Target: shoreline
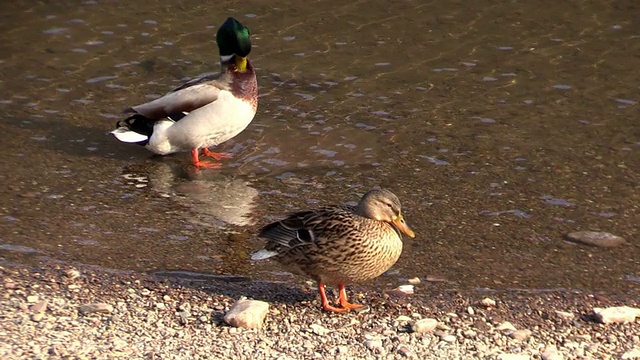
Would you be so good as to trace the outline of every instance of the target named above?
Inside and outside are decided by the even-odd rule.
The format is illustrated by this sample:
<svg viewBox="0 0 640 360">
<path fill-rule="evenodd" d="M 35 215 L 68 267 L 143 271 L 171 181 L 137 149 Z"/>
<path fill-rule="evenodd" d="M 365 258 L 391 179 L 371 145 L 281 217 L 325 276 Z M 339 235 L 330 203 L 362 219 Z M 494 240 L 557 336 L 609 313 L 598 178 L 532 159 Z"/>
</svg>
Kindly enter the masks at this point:
<svg viewBox="0 0 640 360">
<path fill-rule="evenodd" d="M 359 313 L 331 314 L 322 311 L 314 286 L 252 280 L 238 276 L 216 276 L 190 279 L 130 272 L 114 272 L 43 261 L 38 267 L 11 264 L 0 267 L 4 292 L 0 299 L 1 336 L 0 359 L 47 358 L 91 359 L 96 358 L 167 359 L 249 358 L 254 359 L 308 359 L 332 357 L 343 359 L 383 358 L 388 359 L 577 359 L 640 358 L 640 319 L 624 324 L 599 324 L 592 315 L 593 309 L 615 306 L 640 307 L 640 300 L 631 294 L 607 295 L 562 291 L 537 293 L 442 290 L 436 286 L 418 290 L 415 295 L 399 295 L 357 285 L 347 287 L 351 297 L 368 305 L 368 311 Z M 222 319 L 233 303 L 243 296 L 269 302 L 269 310 L 262 329 L 256 330 L 231 327 Z M 436 319 L 438 326 L 427 331 L 414 325 L 421 319 Z M 104 307 L 91 310 L 80 306 L 97 303 Z"/>
</svg>

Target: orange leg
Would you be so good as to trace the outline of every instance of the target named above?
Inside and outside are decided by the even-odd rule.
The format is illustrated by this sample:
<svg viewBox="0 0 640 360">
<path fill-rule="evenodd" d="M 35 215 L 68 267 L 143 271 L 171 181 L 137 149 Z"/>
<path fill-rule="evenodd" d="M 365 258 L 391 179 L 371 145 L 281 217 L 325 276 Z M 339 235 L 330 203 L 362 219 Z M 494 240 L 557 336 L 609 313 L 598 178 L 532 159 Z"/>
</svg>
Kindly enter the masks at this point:
<svg viewBox="0 0 640 360">
<path fill-rule="evenodd" d="M 321 282 L 318 282 L 318 289 L 320 293 L 323 308 L 328 311 L 341 313 L 349 311 L 349 309 L 345 308 L 341 308 L 335 307 L 329 304 L 325 291 L 325 284 Z"/>
<path fill-rule="evenodd" d="M 210 151 L 208 148 L 203 148 L 202 151 L 202 155 L 205 156 L 214 158 L 216 160 L 227 159 L 232 158 L 232 155 L 227 153 L 218 153 Z"/>
<path fill-rule="evenodd" d="M 191 151 L 193 165 L 197 168 L 195 169 L 204 168 L 220 168 L 221 164 L 220 163 L 208 162 L 204 162 L 199 160 L 199 156 L 197 148 Z"/>
<path fill-rule="evenodd" d="M 339 287 L 339 302 L 342 307 L 349 310 L 357 309 L 362 307 L 365 305 L 359 304 L 349 303 L 347 299 L 347 296 L 344 284 L 340 284 Z"/>
</svg>

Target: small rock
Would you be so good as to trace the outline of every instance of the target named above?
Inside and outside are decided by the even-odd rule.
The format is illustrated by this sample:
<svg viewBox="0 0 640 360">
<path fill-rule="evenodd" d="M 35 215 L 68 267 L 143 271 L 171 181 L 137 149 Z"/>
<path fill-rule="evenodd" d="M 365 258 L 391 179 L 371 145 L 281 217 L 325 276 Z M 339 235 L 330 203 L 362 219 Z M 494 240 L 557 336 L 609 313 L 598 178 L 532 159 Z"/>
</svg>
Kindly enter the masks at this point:
<svg viewBox="0 0 640 360">
<path fill-rule="evenodd" d="M 65 275 L 72 280 L 73 280 L 79 277 L 80 276 L 80 272 L 76 269 L 74 268 L 70 268 L 72 269 L 68 269 L 65 271 Z"/>
<path fill-rule="evenodd" d="M 468 314 L 473 315 L 475 314 L 475 311 L 473 307 L 469 306 L 467 309 Z"/>
<path fill-rule="evenodd" d="M 256 328 L 260 329 L 267 314 L 269 309 L 269 304 L 262 301 L 242 299 L 234 303 L 224 317 L 224 321 L 228 324 L 235 327 L 240 327 L 252 329 Z"/>
<path fill-rule="evenodd" d="M 397 351 L 398 351 L 398 353 L 406 357 L 411 358 L 415 358 L 416 356 L 416 354 L 410 349 L 406 346 L 400 346 Z"/>
<path fill-rule="evenodd" d="M 621 245 L 627 244 L 627 241 L 623 238 L 610 233 L 604 232 L 583 231 L 579 231 L 566 234 L 566 238 L 571 241 L 581 243 L 588 245 L 600 247 L 615 247 Z"/>
<path fill-rule="evenodd" d="M 338 347 L 337 345 L 337 350 L 338 354 L 345 355 L 349 352 L 349 350 L 348 346 L 344 345 L 339 345 Z"/>
<path fill-rule="evenodd" d="M 489 308 L 490 307 L 495 307 L 496 305 L 496 304 L 495 300 L 489 298 L 485 298 L 481 300 L 480 304 L 485 307 Z"/>
<path fill-rule="evenodd" d="M 502 331 L 515 331 L 517 330 L 510 322 L 506 321 L 496 327 L 497 330 Z"/>
<path fill-rule="evenodd" d="M 640 349 L 636 348 L 634 348 L 624 353 L 621 357 L 621 359 L 625 360 L 628 359 L 640 359 Z"/>
<path fill-rule="evenodd" d="M 16 282 L 9 278 L 5 278 L 7 279 L 4 279 L 4 285 L 5 289 L 15 289 L 17 286 Z"/>
<path fill-rule="evenodd" d="M 563 360 L 564 358 L 562 353 L 558 351 L 557 347 L 554 345 L 550 345 L 545 348 L 545 349 L 541 354 L 541 356 L 542 360 Z"/>
<path fill-rule="evenodd" d="M 499 360 L 530 360 L 530 355 L 526 354 L 501 354 L 497 356 Z"/>
<path fill-rule="evenodd" d="M 409 284 L 414 284 L 412 285 L 420 284 L 421 280 L 417 277 L 413 277 L 415 278 L 408 279 Z"/>
<path fill-rule="evenodd" d="M 634 308 L 626 306 L 618 306 L 620 307 L 598 308 L 594 308 L 593 311 L 595 317 L 597 321 L 604 324 L 613 323 L 627 323 L 634 322 L 636 317 L 640 317 L 640 308 Z"/>
<path fill-rule="evenodd" d="M 573 313 L 569 312 L 559 311 L 555 311 L 556 314 L 560 317 L 567 320 L 571 320 L 575 318 L 575 316 Z"/>
<path fill-rule="evenodd" d="M 314 334 L 322 336 L 325 335 L 330 332 L 330 330 L 318 324 L 314 324 L 310 325 L 310 327 L 311 330 Z"/>
<path fill-rule="evenodd" d="M 451 343 L 455 342 L 457 339 L 455 335 L 450 334 L 446 334 L 442 336 L 441 335 L 441 340 L 446 342 Z"/>
<path fill-rule="evenodd" d="M 364 341 L 363 345 L 372 351 L 381 351 L 382 349 L 382 340 L 378 339 L 372 339 Z"/>
<path fill-rule="evenodd" d="M 34 303 L 38 302 L 39 298 L 37 295 L 31 295 L 27 296 L 27 302 L 30 303 Z"/>
<path fill-rule="evenodd" d="M 31 315 L 31 320 L 35 322 L 40 322 L 44 317 L 44 313 L 35 313 Z"/>
<path fill-rule="evenodd" d="M 520 330 L 516 330 L 510 333 L 510 336 L 514 339 L 521 341 L 523 341 L 527 339 L 532 336 L 532 331 L 527 329 L 522 329 Z"/>
<path fill-rule="evenodd" d="M 42 300 L 37 302 L 30 307 L 30 312 L 31 310 L 32 314 L 40 314 L 45 312 L 47 307 L 47 300 Z"/>
<path fill-rule="evenodd" d="M 155 302 L 155 307 L 160 310 L 162 310 L 166 309 L 166 305 L 165 304 L 161 302 L 157 302 L 156 304 Z"/>
<path fill-rule="evenodd" d="M 78 311 L 83 314 L 100 313 L 109 313 L 113 312 L 113 306 L 109 304 L 103 303 L 90 303 L 88 304 L 81 305 L 78 307 Z"/>
<path fill-rule="evenodd" d="M 423 319 L 417 320 L 412 326 L 412 330 L 417 333 L 432 333 L 436 328 L 439 322 L 435 319 L 429 318 L 425 318 Z"/>
<path fill-rule="evenodd" d="M 410 321 L 413 319 L 410 317 L 405 315 L 401 315 L 395 320 L 399 322 L 405 322 Z"/>
<path fill-rule="evenodd" d="M 463 332 L 464 337 L 471 339 L 472 339 L 476 338 L 477 334 L 477 332 L 471 329 L 470 329 Z"/>
<path fill-rule="evenodd" d="M 396 289 L 406 294 L 414 294 L 414 286 L 412 285 L 401 285 Z"/>
</svg>

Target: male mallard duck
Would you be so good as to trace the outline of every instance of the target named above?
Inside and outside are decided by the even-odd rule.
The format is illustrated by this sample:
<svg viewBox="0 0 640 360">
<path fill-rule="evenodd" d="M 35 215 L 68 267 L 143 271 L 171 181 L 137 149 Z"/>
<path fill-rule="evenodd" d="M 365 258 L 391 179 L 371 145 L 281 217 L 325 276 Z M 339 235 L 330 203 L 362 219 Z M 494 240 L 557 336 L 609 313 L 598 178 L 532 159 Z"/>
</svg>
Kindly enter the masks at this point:
<svg viewBox="0 0 640 360">
<path fill-rule="evenodd" d="M 233 18 L 228 18 L 219 29 L 216 37 L 220 54 L 221 70 L 220 74 L 205 76 L 188 82 L 156 100 L 129 108 L 124 113 L 134 113 L 129 117 L 118 122 L 112 134 L 120 141 L 142 145 L 156 154 L 164 155 L 182 151 L 191 151 L 193 164 L 197 167 L 218 168 L 220 163 L 204 162 L 199 159 L 199 150 L 202 149 L 202 155 L 212 157 L 217 161 L 230 155 L 211 152 L 208 148 L 224 142 L 236 136 L 249 125 L 257 111 L 258 97 L 257 81 L 253 66 L 247 57 L 251 50 L 250 30 Z"/>
<path fill-rule="evenodd" d="M 402 250 L 401 232 L 413 238 L 415 234 L 406 223 L 401 212 L 400 200 L 391 191 L 383 189 L 369 191 L 362 198 L 357 206 L 334 206 L 294 213 L 280 221 L 269 224 L 262 228 L 258 236 L 267 240 L 266 247 L 252 255 L 252 260 L 260 260 L 273 257 L 289 270 L 295 273 L 308 276 L 317 281 L 323 308 L 333 312 L 344 312 L 362 307 L 364 305 L 348 303 L 344 284 L 364 281 L 377 277 L 390 268 L 398 259 Z M 339 287 L 339 302 L 342 307 L 335 307 L 329 304 L 325 292 L 325 284 Z"/>
</svg>

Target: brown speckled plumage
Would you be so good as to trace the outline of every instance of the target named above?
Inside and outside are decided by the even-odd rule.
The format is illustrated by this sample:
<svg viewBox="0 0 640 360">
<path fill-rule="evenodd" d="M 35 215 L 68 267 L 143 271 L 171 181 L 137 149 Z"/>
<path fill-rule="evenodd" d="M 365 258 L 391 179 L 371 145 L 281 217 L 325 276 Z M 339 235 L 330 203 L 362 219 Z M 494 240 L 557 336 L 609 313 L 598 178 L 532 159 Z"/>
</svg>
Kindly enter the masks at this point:
<svg viewBox="0 0 640 360">
<path fill-rule="evenodd" d="M 404 221 L 399 200 L 390 190 L 371 190 L 365 194 L 357 206 L 333 206 L 291 214 L 285 219 L 265 226 L 260 232 L 258 236 L 268 241 L 262 254 L 273 254 L 274 258 L 290 271 L 311 277 L 318 282 L 324 306 L 324 284 L 339 286 L 341 290 L 341 302 L 350 305 L 359 306 L 346 302 L 346 294 L 342 297 L 345 284 L 370 280 L 380 275 L 391 267 L 398 259 L 402 251 L 401 231 L 413 237 L 413 232 Z M 340 308 L 326 307 L 329 310 L 335 311 Z M 259 258 L 272 256 L 267 255 Z"/>
</svg>

